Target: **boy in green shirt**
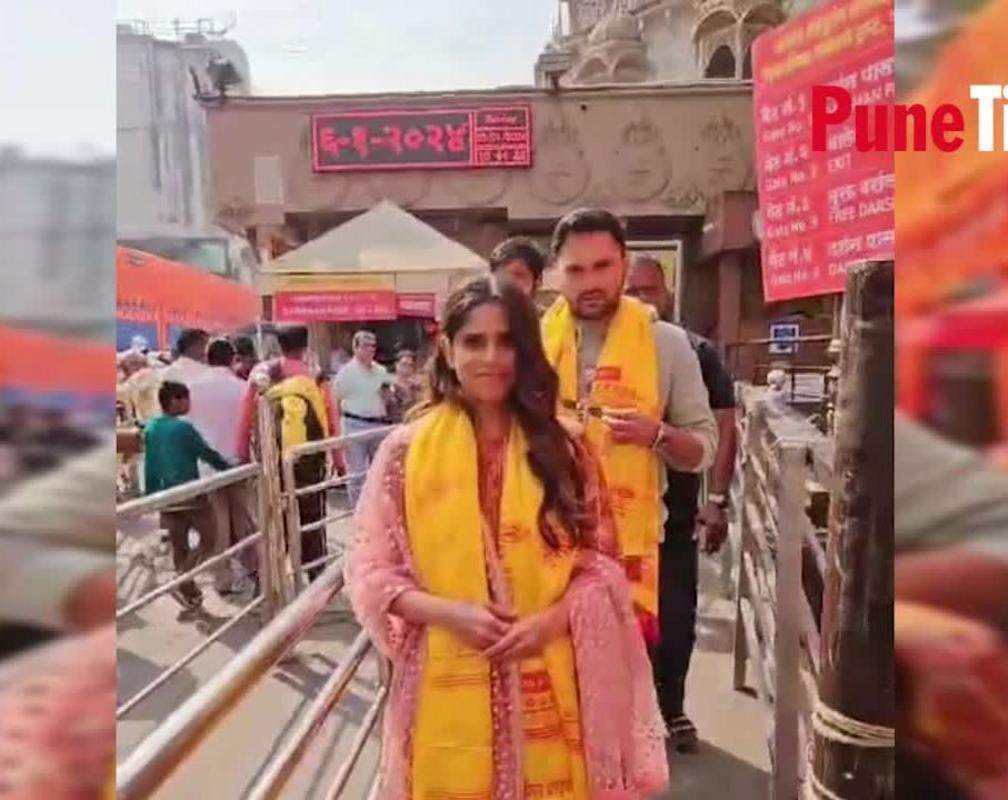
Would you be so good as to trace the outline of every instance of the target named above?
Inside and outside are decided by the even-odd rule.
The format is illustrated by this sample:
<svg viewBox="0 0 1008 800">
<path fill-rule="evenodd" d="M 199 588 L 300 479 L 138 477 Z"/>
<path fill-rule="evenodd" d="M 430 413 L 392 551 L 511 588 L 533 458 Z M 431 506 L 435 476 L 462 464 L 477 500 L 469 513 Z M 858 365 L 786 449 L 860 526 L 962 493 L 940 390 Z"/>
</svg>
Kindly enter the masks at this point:
<svg viewBox="0 0 1008 800">
<path fill-rule="evenodd" d="M 184 384 L 166 380 L 160 387 L 158 395 L 163 414 L 148 422 L 144 430 L 145 470 L 145 494 L 152 494 L 198 479 L 198 461 L 204 461 L 220 471 L 232 466 L 208 444 L 188 420 L 182 419 L 190 410 L 189 390 Z M 216 521 L 206 496 L 181 502 L 162 513 L 160 522 L 167 530 L 172 549 L 174 565 L 179 574 L 189 571 L 212 553 L 216 536 Z M 186 613 L 197 613 L 202 605 L 202 593 L 191 578 L 177 588 Z M 199 546 L 194 550 L 189 547 L 189 532 L 193 528 L 199 535 Z"/>
</svg>

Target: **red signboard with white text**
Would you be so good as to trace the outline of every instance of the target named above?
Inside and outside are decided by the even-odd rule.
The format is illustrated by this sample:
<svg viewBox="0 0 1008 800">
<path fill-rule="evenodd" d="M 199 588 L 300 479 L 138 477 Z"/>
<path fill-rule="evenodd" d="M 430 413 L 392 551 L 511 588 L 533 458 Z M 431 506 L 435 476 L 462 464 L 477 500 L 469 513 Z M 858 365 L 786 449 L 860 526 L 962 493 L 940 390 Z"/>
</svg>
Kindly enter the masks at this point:
<svg viewBox="0 0 1008 800">
<path fill-rule="evenodd" d="M 274 319 L 279 322 L 367 321 L 394 320 L 398 314 L 396 293 L 392 291 L 371 291 L 320 292 L 312 293 L 276 293 L 274 300 Z"/>
<path fill-rule="evenodd" d="M 845 123 L 830 129 L 825 152 L 813 152 L 811 132 L 811 90 L 814 85 L 840 85 L 849 92 L 855 105 L 893 103 L 895 96 L 893 0 L 835 0 L 759 37 L 753 46 L 756 153 L 762 237 L 763 293 L 767 302 L 843 291 L 847 266 L 861 261 L 894 258 L 894 157 L 892 151 L 859 152 L 855 144 L 854 115 Z"/>
<path fill-rule="evenodd" d="M 435 293 L 398 293 L 397 298 L 397 305 L 399 317 L 408 317 L 424 319 L 435 319 L 436 315 Z"/>
<path fill-rule="evenodd" d="M 314 172 L 379 170 L 497 167 L 530 167 L 532 155 L 531 112 L 529 106 L 396 110 L 377 110 L 315 114 L 311 121 Z"/>
</svg>

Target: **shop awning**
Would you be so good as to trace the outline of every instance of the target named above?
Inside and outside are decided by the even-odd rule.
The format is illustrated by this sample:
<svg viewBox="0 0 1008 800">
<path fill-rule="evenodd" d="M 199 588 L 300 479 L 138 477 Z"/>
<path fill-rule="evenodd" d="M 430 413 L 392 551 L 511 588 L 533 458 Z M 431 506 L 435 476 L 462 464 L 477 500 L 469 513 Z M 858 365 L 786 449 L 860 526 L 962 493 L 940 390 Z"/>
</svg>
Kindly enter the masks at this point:
<svg viewBox="0 0 1008 800">
<path fill-rule="evenodd" d="M 404 292 L 444 291 L 470 275 L 476 274 L 488 268 L 485 259 L 465 246 L 451 239 L 391 202 L 384 200 L 366 212 L 264 265 L 263 272 L 274 276 L 316 274 L 395 275 L 396 290 Z"/>
</svg>

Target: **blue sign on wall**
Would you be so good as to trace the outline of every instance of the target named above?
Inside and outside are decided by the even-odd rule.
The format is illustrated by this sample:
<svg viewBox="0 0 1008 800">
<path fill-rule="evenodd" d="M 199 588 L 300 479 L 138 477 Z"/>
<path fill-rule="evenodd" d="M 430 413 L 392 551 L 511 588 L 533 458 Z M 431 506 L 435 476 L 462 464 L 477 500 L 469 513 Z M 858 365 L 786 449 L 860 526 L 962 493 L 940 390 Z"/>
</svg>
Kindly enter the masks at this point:
<svg viewBox="0 0 1008 800">
<path fill-rule="evenodd" d="M 800 328 L 798 323 L 784 322 L 779 322 L 770 324 L 770 337 L 773 341 L 769 346 L 769 353 L 774 354 L 796 354 L 798 350 L 798 342 L 796 341 L 800 334 Z"/>
<path fill-rule="evenodd" d="M 129 349 L 134 336 L 142 336 L 146 339 L 151 350 L 158 350 L 158 343 L 157 326 L 155 322 L 142 322 L 118 319 L 116 323 L 116 347 L 117 351 Z"/>
</svg>

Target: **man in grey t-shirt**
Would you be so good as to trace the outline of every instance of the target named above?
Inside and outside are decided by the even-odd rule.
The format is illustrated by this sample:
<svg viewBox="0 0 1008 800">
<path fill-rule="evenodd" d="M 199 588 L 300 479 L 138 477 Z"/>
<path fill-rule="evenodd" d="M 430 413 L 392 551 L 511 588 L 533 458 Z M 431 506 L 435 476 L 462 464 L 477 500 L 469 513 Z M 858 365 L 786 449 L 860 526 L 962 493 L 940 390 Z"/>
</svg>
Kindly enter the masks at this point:
<svg viewBox="0 0 1008 800">
<path fill-rule="evenodd" d="M 623 287 L 628 264 L 623 226 L 613 214 L 601 209 L 582 209 L 570 213 L 559 222 L 553 237 L 552 251 L 562 293 L 576 321 L 577 329 L 579 399 L 588 397 L 610 323 L 623 299 Z M 653 448 L 666 464 L 682 471 L 701 472 L 711 465 L 717 445 L 717 428 L 710 406 L 698 359 L 684 329 L 656 318 L 652 324 L 657 360 L 658 396 L 664 419 L 658 421 L 641 414 L 621 415 L 620 419 L 608 420 L 615 441 Z"/>
<path fill-rule="evenodd" d="M 665 465 L 684 472 L 700 472 L 712 465 L 717 445 L 717 430 L 697 356 L 684 329 L 659 320 L 644 304 L 622 295 L 627 266 L 625 235 L 619 219 L 603 209 L 584 209 L 570 213 L 559 222 L 553 237 L 552 252 L 563 296 L 542 318 L 547 358 L 566 380 L 561 382 L 561 402 L 566 410 L 576 410 L 586 429 L 588 440 L 596 442 L 613 498 L 621 556 L 646 637 L 653 646 L 657 637 L 659 543 L 663 537 Z M 649 323 L 653 339 L 656 385 L 653 394 L 641 388 L 639 361 L 628 347 L 644 347 Z M 646 475 L 621 472 L 628 456 L 640 463 L 631 447 L 652 458 L 657 484 L 647 485 Z M 622 330 L 634 337 L 607 350 L 613 320 L 619 318 Z M 606 397 L 622 398 L 615 408 L 606 407 Z M 642 520 L 653 520 L 654 530 L 641 530 L 636 526 L 653 524 Z M 594 418 L 599 417 L 606 428 L 601 428 Z M 572 379 L 576 375 L 576 399 Z M 576 367 L 571 364 L 576 350 Z"/>
</svg>

